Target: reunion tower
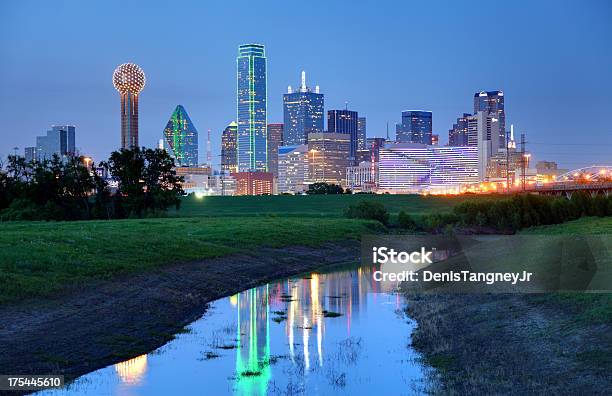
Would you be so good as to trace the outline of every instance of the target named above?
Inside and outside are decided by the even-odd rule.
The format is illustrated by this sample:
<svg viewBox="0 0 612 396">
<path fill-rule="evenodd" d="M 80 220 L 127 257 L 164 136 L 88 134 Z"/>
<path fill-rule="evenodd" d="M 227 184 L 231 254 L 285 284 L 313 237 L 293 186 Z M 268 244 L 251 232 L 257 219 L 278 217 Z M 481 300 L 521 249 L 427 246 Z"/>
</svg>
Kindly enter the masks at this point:
<svg viewBox="0 0 612 396">
<path fill-rule="evenodd" d="M 142 69 L 137 65 L 133 63 L 125 63 L 118 66 L 113 73 L 113 85 L 120 94 L 121 100 L 121 148 L 128 149 L 139 146 L 138 137 L 138 98 L 145 85 L 145 75 Z"/>
</svg>

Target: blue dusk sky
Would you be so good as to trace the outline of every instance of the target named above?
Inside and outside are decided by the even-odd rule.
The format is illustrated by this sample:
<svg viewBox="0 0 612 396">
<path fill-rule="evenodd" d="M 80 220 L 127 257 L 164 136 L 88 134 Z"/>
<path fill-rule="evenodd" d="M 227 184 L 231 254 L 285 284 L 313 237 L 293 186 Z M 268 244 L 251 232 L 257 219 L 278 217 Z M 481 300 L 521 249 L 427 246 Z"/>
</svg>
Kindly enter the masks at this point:
<svg viewBox="0 0 612 396">
<path fill-rule="evenodd" d="M 140 97 L 140 143 L 154 147 L 177 103 L 184 105 L 200 134 L 200 160 L 205 161 L 207 129 L 211 130 L 214 165 L 219 163 L 220 132 L 236 115 L 236 59 L 238 44 L 264 43 L 268 62 L 268 122 L 282 122 L 282 96 L 288 85 L 298 86 L 301 70 L 306 70 L 309 86 L 319 85 L 325 96 L 325 110 L 348 107 L 367 117 L 368 136 L 384 136 L 387 121 L 394 137 L 394 126 L 405 109 L 433 110 L 433 127 L 444 145 L 448 140 L 448 130 L 459 114 L 472 111 L 475 91 L 499 89 L 505 91 L 507 126 L 515 124 L 515 132 L 527 134 L 528 147 L 537 160 L 554 160 L 567 169 L 592 164 L 612 164 L 612 1 L 310 1 L 306 2 L 258 1 L 52 1 L 5 0 L 0 3 L 0 157 L 4 158 L 15 147 L 33 146 L 37 135 L 44 134 L 51 124 L 76 124 L 78 149 L 100 161 L 120 145 L 119 97 L 110 80 L 114 69 L 123 62 L 135 62 L 144 69 L 148 82 Z"/>
</svg>

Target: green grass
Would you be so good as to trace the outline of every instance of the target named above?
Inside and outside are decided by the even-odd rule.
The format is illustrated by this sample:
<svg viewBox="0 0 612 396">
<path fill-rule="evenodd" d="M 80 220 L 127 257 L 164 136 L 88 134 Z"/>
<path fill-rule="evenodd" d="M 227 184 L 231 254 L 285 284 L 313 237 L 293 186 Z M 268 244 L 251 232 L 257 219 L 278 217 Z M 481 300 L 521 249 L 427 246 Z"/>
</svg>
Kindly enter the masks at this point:
<svg viewBox="0 0 612 396">
<path fill-rule="evenodd" d="M 436 212 L 448 212 L 457 204 L 470 199 L 480 199 L 480 196 L 449 196 L 391 195 L 356 194 L 354 195 L 311 195 L 247 196 L 223 197 L 214 196 L 198 199 L 193 196 L 185 197 L 178 212 L 171 212 L 170 215 L 183 217 L 206 216 L 248 216 L 259 215 L 296 216 L 343 217 L 343 211 L 350 205 L 363 201 L 374 201 L 382 203 L 392 215 L 396 215 L 402 210 L 412 215 L 419 215 Z"/>
<path fill-rule="evenodd" d="M 338 218 L 287 218 L 258 216 L 222 218 L 218 217 L 143 219 L 107 221 L 57 222 L 18 222 L 0 223 L 0 302 L 27 297 L 44 296 L 57 291 L 68 285 L 92 279 L 108 278 L 120 273 L 143 271 L 165 264 L 221 256 L 262 246 L 277 247 L 293 245 L 317 245 L 328 241 L 354 239 L 380 225 L 376 222 Z"/>
<path fill-rule="evenodd" d="M 612 235 L 612 217 L 584 217 L 577 220 L 557 225 L 533 227 L 522 231 L 521 234 L 532 234 L 555 235 Z"/>
</svg>

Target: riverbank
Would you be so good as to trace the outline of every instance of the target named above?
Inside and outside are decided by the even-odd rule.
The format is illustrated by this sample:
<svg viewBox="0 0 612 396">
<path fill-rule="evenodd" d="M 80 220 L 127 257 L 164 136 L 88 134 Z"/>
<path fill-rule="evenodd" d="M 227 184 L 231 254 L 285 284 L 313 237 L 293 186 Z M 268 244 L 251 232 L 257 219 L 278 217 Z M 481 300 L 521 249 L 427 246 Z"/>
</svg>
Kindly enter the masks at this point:
<svg viewBox="0 0 612 396">
<path fill-rule="evenodd" d="M 115 277 L 111 280 L 98 280 L 90 282 L 87 287 L 78 287 L 44 300 L 38 299 L 0 305 L 0 373 L 23 374 L 31 373 L 64 375 L 70 379 L 105 366 L 137 356 L 163 345 L 185 326 L 203 314 L 209 302 L 272 280 L 295 275 L 324 266 L 358 261 L 360 252 L 358 240 L 325 243 L 317 247 L 296 246 L 281 248 L 261 248 L 229 256 L 159 267 L 154 270 Z"/>
<path fill-rule="evenodd" d="M 109 279 L 117 275 L 152 271 L 169 264 L 226 256 L 264 247 L 303 246 L 317 246 L 323 243 L 352 239 L 358 240 L 363 233 L 378 232 L 384 228 L 378 222 L 362 220 L 295 217 L 287 218 L 272 216 L 254 216 L 250 217 L 212 218 L 165 218 L 100 221 L 48 222 L 18 222 L 0 223 L 0 304 L 30 298 L 44 298 L 79 286 L 86 287 L 90 281 Z"/>
<path fill-rule="evenodd" d="M 441 289 L 441 293 L 427 294 L 406 291 L 408 313 L 419 324 L 412 336 L 412 345 L 424 355 L 424 360 L 437 370 L 439 388 L 432 391 L 441 394 L 587 394 L 596 395 L 608 393 L 612 377 L 612 293 L 490 294 L 466 294 L 446 293 Z M 538 235 L 596 234 L 603 235 L 612 233 L 612 218 L 585 218 L 560 225 L 530 229 L 524 233 Z"/>
</svg>

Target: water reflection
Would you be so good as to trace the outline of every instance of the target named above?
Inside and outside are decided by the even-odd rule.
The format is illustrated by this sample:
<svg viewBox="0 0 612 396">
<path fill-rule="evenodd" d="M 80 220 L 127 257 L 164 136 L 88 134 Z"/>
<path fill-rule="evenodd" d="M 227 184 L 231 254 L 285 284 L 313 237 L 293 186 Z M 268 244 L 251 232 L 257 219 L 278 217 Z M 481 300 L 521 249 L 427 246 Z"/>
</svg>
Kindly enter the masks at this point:
<svg viewBox="0 0 612 396">
<path fill-rule="evenodd" d="M 389 290 L 380 290 L 381 284 L 374 281 L 372 275 L 376 267 L 353 267 L 281 281 L 252 289 L 213 303 L 210 312 L 190 326 L 190 331 L 149 355 L 144 355 L 82 377 L 58 394 L 191 394 L 195 393 L 249 395 L 281 394 L 394 393 L 415 393 L 406 389 L 423 379 L 423 368 L 414 361 L 415 353 L 408 347 L 412 325 L 406 318 L 397 314 L 403 310 L 403 301 L 400 295 Z"/>
</svg>

